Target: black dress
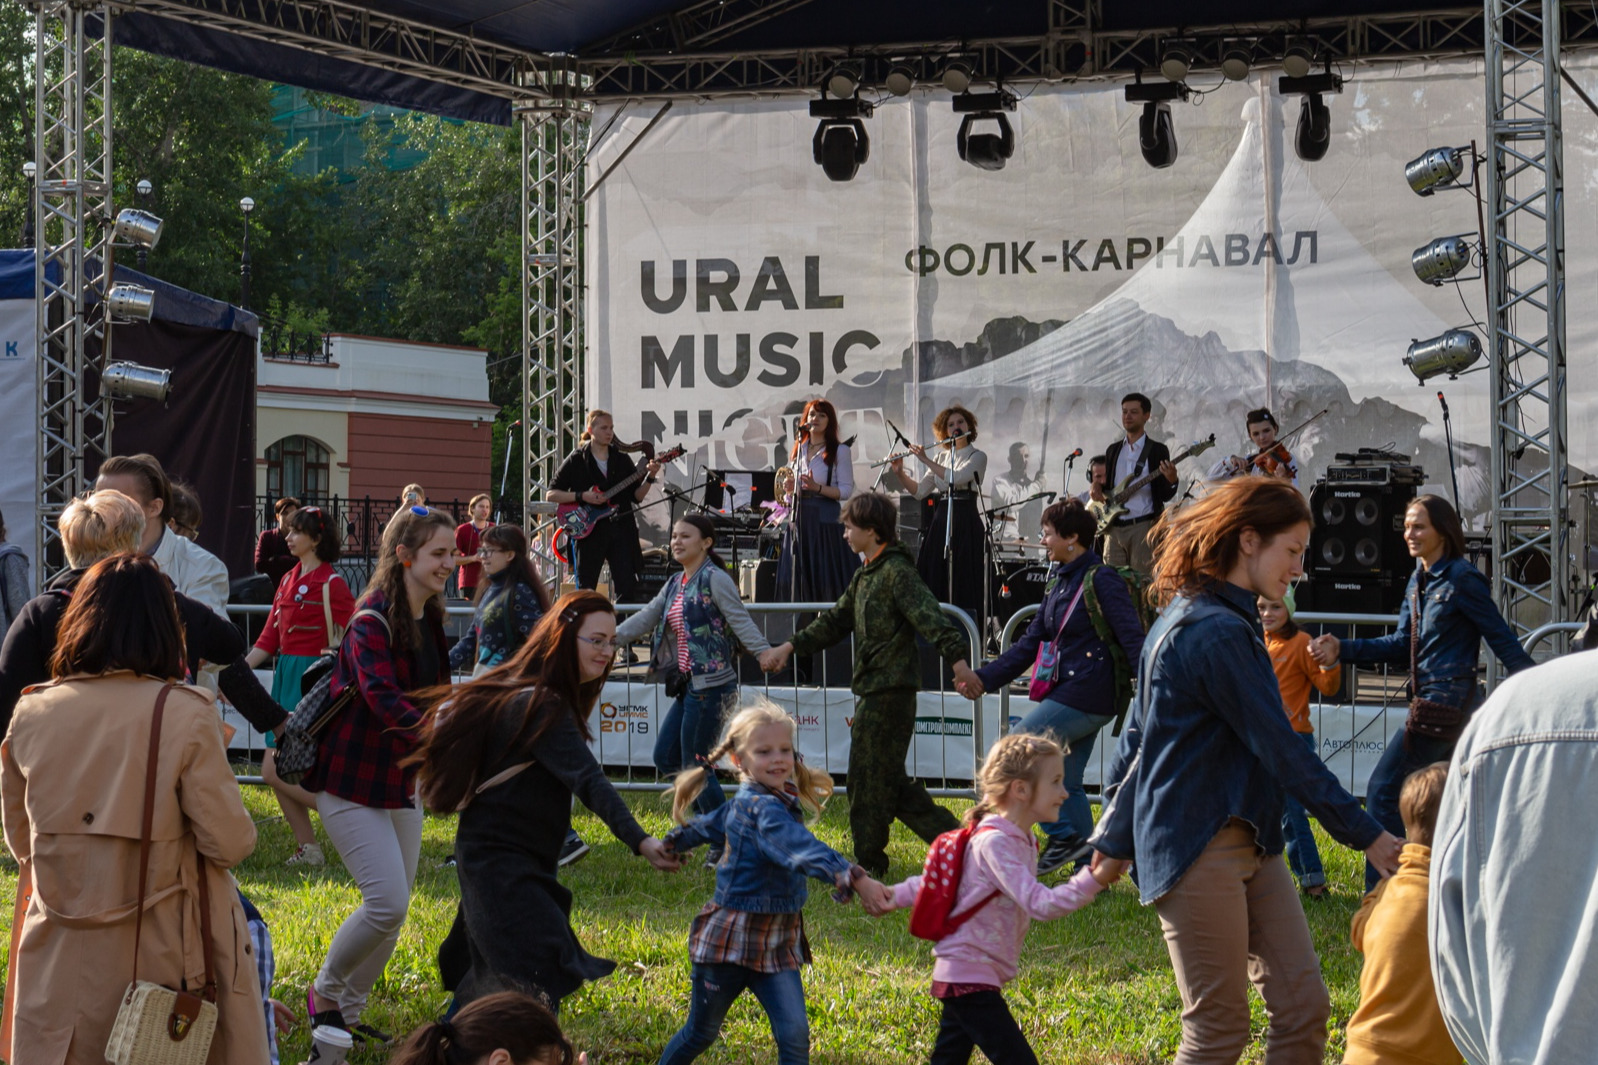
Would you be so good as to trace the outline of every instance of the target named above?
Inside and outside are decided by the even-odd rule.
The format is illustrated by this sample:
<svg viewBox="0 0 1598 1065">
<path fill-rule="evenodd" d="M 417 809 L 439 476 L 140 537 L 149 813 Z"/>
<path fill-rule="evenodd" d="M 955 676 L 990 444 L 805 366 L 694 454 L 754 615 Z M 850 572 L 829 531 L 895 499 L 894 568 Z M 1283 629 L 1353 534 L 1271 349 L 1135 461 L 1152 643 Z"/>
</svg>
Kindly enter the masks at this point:
<svg viewBox="0 0 1598 1065">
<path fill-rule="evenodd" d="M 574 795 L 605 821 L 615 835 L 636 853 L 647 835 L 606 778 L 564 705 L 545 707 L 557 719 L 533 747 L 492 757 L 479 778 L 485 781 L 522 761 L 535 763 L 509 779 L 476 795 L 459 817 L 455 847 L 461 899 L 452 929 L 439 950 L 440 973 L 457 1006 L 500 990 L 520 990 L 546 997 L 552 1008 L 587 981 L 599 980 L 614 971 L 615 962 L 589 954 L 579 943 L 569 921 L 572 895 L 557 879 L 557 859 L 571 823 L 571 799 Z M 514 725 L 521 715 L 510 713 L 487 750 L 505 753 L 514 737 Z"/>
</svg>

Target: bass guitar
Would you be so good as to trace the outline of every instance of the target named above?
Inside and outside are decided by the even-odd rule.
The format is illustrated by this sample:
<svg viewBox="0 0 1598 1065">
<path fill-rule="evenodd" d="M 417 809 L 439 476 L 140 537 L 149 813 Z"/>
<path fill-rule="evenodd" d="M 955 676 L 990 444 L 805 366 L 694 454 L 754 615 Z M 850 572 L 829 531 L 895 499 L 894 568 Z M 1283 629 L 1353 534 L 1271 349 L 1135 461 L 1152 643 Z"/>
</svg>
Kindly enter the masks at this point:
<svg viewBox="0 0 1598 1065">
<path fill-rule="evenodd" d="M 557 508 L 555 521 L 558 528 L 572 538 L 579 540 L 587 538 L 601 521 L 614 515 L 617 509 L 610 501 L 625 492 L 631 491 L 646 474 L 647 466 L 640 466 L 635 472 L 622 480 L 603 493 L 604 502 L 597 504 L 582 502 L 560 504 Z M 685 448 L 680 445 L 652 458 L 663 466 L 685 454 Z"/>
<path fill-rule="evenodd" d="M 1105 502 L 1090 502 L 1086 508 L 1098 518 L 1098 534 L 1103 535 L 1116 518 L 1127 511 L 1127 503 L 1131 497 L 1158 477 L 1164 476 L 1157 467 L 1134 479 L 1130 477 L 1116 486 Z M 1216 438 L 1213 433 L 1206 439 L 1194 441 L 1170 459 L 1175 466 L 1188 458 L 1201 454 L 1216 444 Z"/>
</svg>

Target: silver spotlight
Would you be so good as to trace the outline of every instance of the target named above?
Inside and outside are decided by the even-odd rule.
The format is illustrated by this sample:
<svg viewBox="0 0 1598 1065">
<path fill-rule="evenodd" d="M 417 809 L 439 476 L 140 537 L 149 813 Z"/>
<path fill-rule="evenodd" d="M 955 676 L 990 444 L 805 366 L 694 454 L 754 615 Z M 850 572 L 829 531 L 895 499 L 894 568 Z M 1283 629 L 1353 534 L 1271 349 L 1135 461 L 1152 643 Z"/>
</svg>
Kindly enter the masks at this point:
<svg viewBox="0 0 1598 1065">
<path fill-rule="evenodd" d="M 1314 56 L 1313 50 L 1309 44 L 1302 40 L 1295 40 L 1288 44 L 1284 52 L 1282 62 L 1284 73 L 1292 77 L 1303 77 L 1308 76 L 1312 68 Z"/>
<path fill-rule="evenodd" d="M 858 67 L 850 64 L 840 64 L 833 68 L 826 81 L 827 92 L 834 98 L 845 99 L 853 96 L 860 87 L 861 73 Z"/>
<path fill-rule="evenodd" d="M 163 228 L 163 220 L 148 212 L 134 208 L 123 208 L 116 216 L 113 231 L 113 240 L 119 242 L 152 249 L 157 245 Z"/>
<path fill-rule="evenodd" d="M 1441 147 L 1429 150 L 1421 156 L 1409 162 L 1404 168 L 1405 177 L 1410 186 L 1418 195 L 1429 196 L 1439 189 L 1454 186 L 1465 172 L 1465 149 Z"/>
<path fill-rule="evenodd" d="M 112 286 L 106 296 L 107 314 L 112 320 L 127 321 L 149 321 L 153 316 L 155 296 L 154 290 L 129 283 L 120 283 Z"/>
<path fill-rule="evenodd" d="M 1224 77 L 1229 80 L 1240 81 L 1247 77 L 1251 67 L 1253 57 L 1250 42 L 1242 40 L 1227 41 L 1222 52 L 1220 67 Z"/>
<path fill-rule="evenodd" d="M 171 371 L 156 369 L 128 362 L 114 362 L 107 366 L 101 377 L 102 394 L 111 399 L 151 399 L 159 402 L 167 400 L 170 390 Z"/>
<path fill-rule="evenodd" d="M 944 88 L 948 91 L 956 94 L 963 93 L 969 90 L 973 76 L 971 67 L 963 61 L 956 60 L 948 63 L 942 71 L 941 81 Z"/>
<path fill-rule="evenodd" d="M 1482 345 L 1475 333 L 1464 329 L 1450 329 L 1439 336 L 1426 340 L 1412 342 L 1403 361 L 1421 384 L 1430 378 L 1442 374 L 1455 377 L 1481 359 L 1484 353 Z"/>
<path fill-rule="evenodd" d="M 1461 273 L 1470 265 L 1473 247 L 1466 234 L 1436 239 L 1415 250 L 1412 255 L 1412 267 L 1417 277 L 1423 282 L 1437 286 Z"/>
<path fill-rule="evenodd" d="M 890 70 L 885 79 L 885 86 L 892 95 L 901 97 L 906 96 L 913 90 L 916 80 L 916 73 L 908 64 L 896 64 Z"/>
<path fill-rule="evenodd" d="M 1166 44 L 1161 54 L 1160 65 L 1161 74 L 1170 82 L 1183 82 L 1189 74 L 1194 58 L 1194 49 L 1188 41 L 1174 41 Z"/>
</svg>

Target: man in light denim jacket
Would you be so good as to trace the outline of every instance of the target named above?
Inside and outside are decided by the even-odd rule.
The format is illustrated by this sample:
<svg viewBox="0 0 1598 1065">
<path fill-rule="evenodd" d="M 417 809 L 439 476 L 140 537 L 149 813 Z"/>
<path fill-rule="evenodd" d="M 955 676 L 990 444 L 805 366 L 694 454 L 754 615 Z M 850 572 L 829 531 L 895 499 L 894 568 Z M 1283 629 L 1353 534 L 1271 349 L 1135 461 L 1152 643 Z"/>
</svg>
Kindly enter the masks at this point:
<svg viewBox="0 0 1598 1065">
<path fill-rule="evenodd" d="M 1563 1065 L 1594 1060 L 1598 1039 L 1598 912 L 1592 901 L 1598 875 L 1598 834 L 1592 830 L 1598 795 L 1598 657 L 1588 651 L 1568 656 L 1506 680 L 1476 714 L 1457 745 L 1435 830 L 1429 905 L 1433 974 L 1447 1027 L 1471 1065 Z"/>
</svg>

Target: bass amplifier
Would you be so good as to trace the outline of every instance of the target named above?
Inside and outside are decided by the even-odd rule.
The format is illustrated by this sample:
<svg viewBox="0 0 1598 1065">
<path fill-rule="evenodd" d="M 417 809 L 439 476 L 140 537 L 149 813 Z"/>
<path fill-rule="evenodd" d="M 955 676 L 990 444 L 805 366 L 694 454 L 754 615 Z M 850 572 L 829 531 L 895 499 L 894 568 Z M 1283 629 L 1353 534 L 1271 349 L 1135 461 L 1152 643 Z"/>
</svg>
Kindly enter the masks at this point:
<svg viewBox="0 0 1598 1065">
<path fill-rule="evenodd" d="M 1410 464 L 1382 463 L 1358 463 L 1354 464 L 1328 466 L 1325 476 L 1326 483 L 1347 485 L 1352 484 L 1384 486 L 1391 484 L 1405 486 L 1418 486 L 1425 482 L 1424 468 Z"/>
</svg>

